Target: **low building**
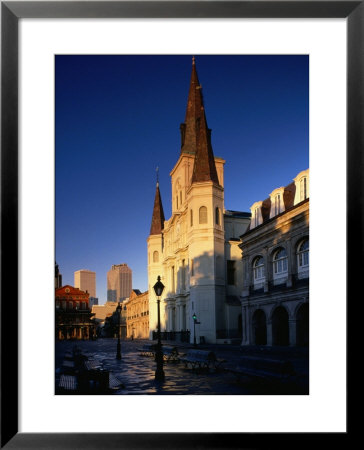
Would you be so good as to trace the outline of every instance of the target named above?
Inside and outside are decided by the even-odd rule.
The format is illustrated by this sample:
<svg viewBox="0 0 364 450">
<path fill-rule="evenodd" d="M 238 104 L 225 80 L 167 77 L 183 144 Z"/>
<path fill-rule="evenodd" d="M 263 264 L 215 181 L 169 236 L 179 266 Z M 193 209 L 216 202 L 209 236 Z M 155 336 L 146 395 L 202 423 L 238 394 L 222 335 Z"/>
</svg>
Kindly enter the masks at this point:
<svg viewBox="0 0 364 450">
<path fill-rule="evenodd" d="M 102 337 L 117 337 L 119 324 L 118 321 L 117 309 L 119 302 L 107 302 L 102 305 L 94 305 L 92 308 L 92 312 L 95 317 L 95 321 L 98 327 L 99 332 L 98 334 Z M 122 339 L 126 338 L 126 307 L 124 303 L 121 303 L 122 311 L 121 309 L 120 325 L 121 337 Z"/>
<path fill-rule="evenodd" d="M 89 307 L 89 294 L 69 285 L 68 285 L 55 289 L 55 314 L 56 336 L 56 340 L 75 339 L 90 339 L 95 337 L 96 331 L 96 326 L 93 319 L 93 315 Z"/>
<path fill-rule="evenodd" d="M 309 169 L 299 173 L 291 184 L 274 190 L 266 200 L 254 203 L 251 208 L 252 218 L 249 229 L 242 235 L 240 247 L 243 255 L 244 274 L 243 289 L 241 296 L 242 314 L 242 345 L 275 345 L 304 346 L 308 345 L 309 299 Z"/>
<path fill-rule="evenodd" d="M 92 310 L 92 308 L 94 305 L 98 305 L 98 298 L 90 296 L 89 299 L 89 306 Z"/>
<path fill-rule="evenodd" d="M 142 293 L 138 290 L 133 290 L 130 295 L 129 299 L 125 302 L 126 304 L 126 309 L 127 313 L 126 316 L 127 336 L 128 338 L 145 339 L 149 339 L 149 302 L 148 291 Z"/>
</svg>

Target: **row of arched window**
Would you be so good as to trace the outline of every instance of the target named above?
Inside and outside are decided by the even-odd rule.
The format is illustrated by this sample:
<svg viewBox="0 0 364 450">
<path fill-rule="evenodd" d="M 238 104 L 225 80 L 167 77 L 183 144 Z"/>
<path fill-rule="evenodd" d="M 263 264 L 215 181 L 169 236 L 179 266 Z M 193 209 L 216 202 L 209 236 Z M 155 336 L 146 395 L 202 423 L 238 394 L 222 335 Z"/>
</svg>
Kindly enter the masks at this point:
<svg viewBox="0 0 364 450">
<path fill-rule="evenodd" d="M 288 258 L 286 250 L 281 247 L 274 251 L 272 259 L 273 267 L 273 275 L 280 276 L 278 275 L 285 274 L 288 270 Z M 308 268 L 309 264 L 309 240 L 310 239 L 306 238 L 298 243 L 296 251 L 298 270 L 302 270 Z M 263 256 L 259 255 L 253 261 L 252 268 L 253 266 L 253 275 L 254 281 L 258 281 L 262 280 L 265 276 L 265 262 Z"/>
</svg>

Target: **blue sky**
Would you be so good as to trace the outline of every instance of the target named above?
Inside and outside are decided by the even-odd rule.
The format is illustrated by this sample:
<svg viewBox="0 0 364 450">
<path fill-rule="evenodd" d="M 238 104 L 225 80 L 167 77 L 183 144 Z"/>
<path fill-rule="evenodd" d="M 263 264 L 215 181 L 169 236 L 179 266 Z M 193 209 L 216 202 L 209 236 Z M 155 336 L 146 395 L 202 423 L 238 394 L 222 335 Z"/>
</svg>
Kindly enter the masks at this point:
<svg viewBox="0 0 364 450">
<path fill-rule="evenodd" d="M 180 151 L 180 135 L 179 126 L 184 120 L 191 72 L 192 56 L 57 55 L 56 60 L 56 259 L 63 277 L 63 284 L 73 284 L 73 272 L 80 269 L 89 269 L 96 272 L 98 303 L 106 302 L 106 275 L 112 264 L 127 263 L 133 271 L 133 289 L 147 290 L 147 239 L 150 229 L 156 182 L 156 169 L 158 165 L 161 195 L 166 219 L 171 216 L 171 187 L 169 174 L 178 159 Z M 300 171 L 309 168 L 309 57 L 304 55 L 270 56 L 213 56 L 195 55 L 198 75 L 203 91 L 207 122 L 212 131 L 212 143 L 214 154 L 225 159 L 225 209 L 248 211 L 253 202 L 267 198 L 273 189 L 289 184 Z"/>
</svg>

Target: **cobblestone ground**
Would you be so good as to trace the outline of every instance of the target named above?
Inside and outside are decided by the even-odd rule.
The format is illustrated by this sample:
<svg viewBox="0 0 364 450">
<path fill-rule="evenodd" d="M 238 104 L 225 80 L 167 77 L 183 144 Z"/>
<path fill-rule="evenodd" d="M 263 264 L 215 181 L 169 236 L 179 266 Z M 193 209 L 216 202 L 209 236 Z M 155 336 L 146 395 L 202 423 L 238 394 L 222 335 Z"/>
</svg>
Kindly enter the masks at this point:
<svg viewBox="0 0 364 450">
<path fill-rule="evenodd" d="M 72 351 L 75 344 L 87 356 L 100 363 L 123 383 L 124 387 L 114 393 L 118 395 L 156 394 L 161 395 L 168 394 L 172 395 L 185 394 L 225 395 L 294 394 L 308 394 L 308 359 L 306 354 L 289 355 L 299 373 L 292 384 L 283 386 L 258 383 L 249 378 L 233 374 L 228 371 L 243 355 L 240 346 L 210 346 L 206 345 L 201 348 L 215 351 L 217 356 L 226 360 L 219 371 L 195 371 L 185 368 L 182 362 L 169 362 L 164 364 L 165 379 L 163 383 L 154 381 L 156 363 L 153 357 L 141 356 L 138 350 L 144 343 L 152 343 L 148 341 L 121 341 L 122 361 L 115 359 L 117 339 L 100 339 L 96 341 L 64 341 L 56 342 L 55 362 L 56 374 L 56 386 L 59 379 L 61 366 L 66 352 Z M 176 344 L 180 353 L 186 353 L 190 345 Z M 246 348 L 244 353 L 253 354 L 261 350 Z"/>
</svg>

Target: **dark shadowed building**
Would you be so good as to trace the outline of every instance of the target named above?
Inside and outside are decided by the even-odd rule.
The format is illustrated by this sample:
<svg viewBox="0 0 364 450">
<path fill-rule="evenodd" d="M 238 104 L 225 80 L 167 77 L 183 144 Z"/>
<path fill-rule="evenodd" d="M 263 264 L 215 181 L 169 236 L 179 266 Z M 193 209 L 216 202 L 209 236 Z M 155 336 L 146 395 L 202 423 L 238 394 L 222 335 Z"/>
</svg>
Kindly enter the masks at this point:
<svg viewBox="0 0 364 450">
<path fill-rule="evenodd" d="M 274 190 L 266 200 L 254 203 L 251 208 L 252 216 L 250 227 L 241 237 L 240 247 L 243 253 L 244 273 L 244 286 L 241 298 L 242 308 L 242 345 L 259 345 L 304 346 L 308 345 L 309 287 L 309 169 L 299 173 L 292 184 Z"/>
</svg>

